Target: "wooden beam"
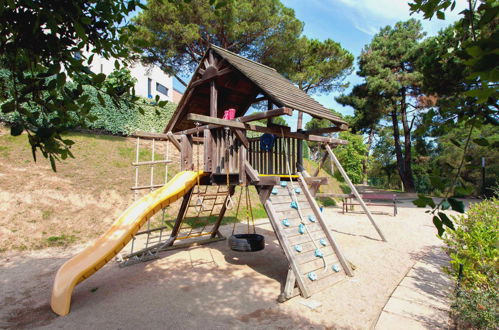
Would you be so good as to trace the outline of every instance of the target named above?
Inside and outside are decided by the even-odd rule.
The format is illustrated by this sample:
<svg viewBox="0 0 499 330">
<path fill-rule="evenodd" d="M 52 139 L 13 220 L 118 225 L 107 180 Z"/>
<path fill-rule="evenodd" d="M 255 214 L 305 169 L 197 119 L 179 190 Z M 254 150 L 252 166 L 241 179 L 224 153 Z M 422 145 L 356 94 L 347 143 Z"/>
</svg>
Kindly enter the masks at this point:
<svg viewBox="0 0 499 330">
<path fill-rule="evenodd" d="M 286 115 L 291 116 L 292 114 L 292 109 L 284 107 L 282 108 L 254 113 L 253 114 L 241 117 L 235 118 L 236 121 L 246 123 L 244 122 L 249 122 L 263 119 L 275 117 L 283 115 Z"/>
<path fill-rule="evenodd" d="M 231 129 L 235 134 L 237 137 L 246 148 L 249 148 L 249 140 L 248 140 L 244 131 L 240 129 L 232 128 Z"/>
<path fill-rule="evenodd" d="M 362 198 L 353 184 L 349 178 L 347 174 L 329 146 L 330 145 L 326 145 L 326 149 L 330 156 L 332 160 L 335 164 L 341 174 L 351 189 L 352 192 L 355 196 L 367 215 L 372 224 L 375 228 L 382 240 L 386 242 L 386 239 L 380 228 L 377 225 L 373 218 L 371 213 L 364 202 Z"/>
<path fill-rule="evenodd" d="M 230 73 L 234 71 L 230 68 L 225 68 L 213 74 L 212 74 L 205 78 L 200 78 L 200 79 L 193 82 L 192 83 L 190 87 L 192 88 L 197 87 L 205 83 L 212 81 L 216 78 Z"/>
<path fill-rule="evenodd" d="M 175 147 L 178 151 L 181 151 L 181 145 L 177 139 L 177 137 L 171 132 L 169 132 L 166 134 L 169 140 Z"/>
<path fill-rule="evenodd" d="M 134 133 L 131 136 L 138 137 L 145 139 L 152 139 L 161 140 L 165 141 L 170 139 L 169 138 L 167 134 L 158 133 L 154 133 L 138 131 Z"/>
<path fill-rule="evenodd" d="M 346 259 L 343 255 L 336 242 L 329 228 L 326 223 L 315 199 L 311 194 L 306 184 L 303 183 L 304 179 L 302 174 L 298 173 L 300 180 L 300 184 L 302 188 L 303 193 L 308 201 L 310 206 L 325 234 L 332 246 L 338 259 L 342 265 L 345 272 L 348 276 L 353 276 L 353 273 Z"/>
<path fill-rule="evenodd" d="M 320 184 L 321 185 L 325 185 L 329 182 L 328 181 L 327 177 L 304 177 L 304 181 L 309 185 L 313 184 L 311 183 L 316 183 L 316 182 Z"/>
<path fill-rule="evenodd" d="M 225 213 L 227 209 L 227 199 L 234 194 L 235 190 L 235 186 L 231 186 L 227 189 L 229 189 L 228 194 L 224 200 L 224 202 L 220 210 L 217 220 L 213 226 L 212 231 L 211 238 L 215 238 L 217 234 L 222 221 L 224 217 Z"/>
<path fill-rule="evenodd" d="M 245 174 L 247 174 L 250 178 L 252 182 L 259 182 L 260 180 L 260 178 L 257 171 L 254 169 L 248 161 L 245 161 Z"/>
<path fill-rule="evenodd" d="M 301 140 L 306 140 L 310 141 L 321 142 L 331 144 L 341 144 L 346 145 L 348 142 L 344 140 L 326 137 L 312 135 L 308 135 L 301 133 L 295 133 L 289 131 L 289 127 L 281 132 L 280 128 L 273 127 L 269 127 L 259 126 L 252 124 L 245 123 L 217 118 L 207 116 L 203 115 L 190 113 L 188 114 L 186 119 L 196 122 L 200 122 L 215 125 L 222 127 L 231 127 L 240 129 L 272 134 L 276 135 L 280 137 L 284 136 Z"/>
</svg>

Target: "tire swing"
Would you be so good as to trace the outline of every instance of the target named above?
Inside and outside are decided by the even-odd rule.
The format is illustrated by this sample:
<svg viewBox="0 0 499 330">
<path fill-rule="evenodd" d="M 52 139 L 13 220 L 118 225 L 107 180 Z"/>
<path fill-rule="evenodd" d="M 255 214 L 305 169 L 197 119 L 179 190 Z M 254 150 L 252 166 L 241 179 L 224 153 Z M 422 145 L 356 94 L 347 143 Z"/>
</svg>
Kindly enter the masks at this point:
<svg viewBox="0 0 499 330">
<path fill-rule="evenodd" d="M 234 234 L 236 223 L 235 221 L 233 225 L 232 234 L 228 240 L 228 244 L 231 250 L 241 252 L 254 252 L 263 250 L 265 247 L 265 239 L 263 235 L 256 234 L 256 230 L 252 211 L 251 206 L 251 202 L 249 196 L 249 187 L 248 186 L 244 187 L 241 187 L 239 198 L 236 211 L 236 220 L 238 217 L 243 190 L 245 189 L 246 205 L 247 233 L 245 234 Z M 252 234 L 250 231 L 250 217 L 252 224 Z"/>
</svg>

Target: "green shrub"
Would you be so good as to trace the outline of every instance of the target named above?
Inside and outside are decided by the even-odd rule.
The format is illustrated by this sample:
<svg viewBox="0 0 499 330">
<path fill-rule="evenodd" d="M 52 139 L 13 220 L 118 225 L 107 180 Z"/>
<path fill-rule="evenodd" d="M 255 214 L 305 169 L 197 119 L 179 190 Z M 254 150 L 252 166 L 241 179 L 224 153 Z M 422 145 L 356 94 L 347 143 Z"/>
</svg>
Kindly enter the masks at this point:
<svg viewBox="0 0 499 330">
<path fill-rule="evenodd" d="M 444 241 L 447 245 L 445 249 L 448 254 L 451 258 L 451 267 L 448 271 L 452 274 L 456 275 L 459 269 L 459 265 L 463 264 L 463 276 L 461 284 L 464 287 L 492 287 L 497 284 L 495 279 L 498 268 L 498 253 L 497 246 L 499 215 L 499 200 L 494 198 L 478 203 L 472 204 L 466 215 L 455 217 L 454 221 L 457 226 L 456 230 L 447 232 Z"/>
<path fill-rule="evenodd" d="M 176 105 L 172 103 L 168 103 L 165 107 L 159 107 L 149 103 L 150 101 L 141 98 L 139 104 L 131 103 L 125 98 L 118 103 L 114 103 L 109 96 L 105 94 L 101 94 L 103 100 L 102 105 L 98 98 L 98 91 L 90 85 L 84 86 L 84 94 L 88 95 L 89 99 L 95 106 L 90 109 L 90 115 L 93 120 L 87 120 L 81 123 L 76 115 L 69 112 L 68 118 L 64 118 L 65 129 L 72 129 L 78 127 L 103 130 L 113 134 L 130 135 L 136 131 L 157 132 L 162 132 L 164 128 L 174 112 Z M 20 120 L 20 115 L 15 112 L 7 114 L 0 113 L 0 120 L 10 123 L 15 123 Z M 39 109 L 33 108 L 33 112 L 40 111 Z"/>
<path fill-rule="evenodd" d="M 499 318 L 498 311 L 499 301 L 497 291 L 493 289 L 475 289 L 471 290 L 463 290 L 456 299 L 456 301 L 453 307 L 457 325 L 459 329 L 497 329 L 499 326 Z"/>
<path fill-rule="evenodd" d="M 494 198 L 472 205 L 466 215 L 453 218 L 457 229 L 453 231 L 447 231 L 444 240 L 446 244 L 445 250 L 451 259 L 447 272 L 458 278 L 459 268 L 463 264 L 463 272 L 460 281 L 460 289 L 459 294 L 453 307 L 458 321 L 464 322 L 464 327 L 470 327 L 482 329 L 496 329 L 499 325 L 499 318 L 497 309 L 498 263 L 498 239 L 499 199 Z"/>
</svg>

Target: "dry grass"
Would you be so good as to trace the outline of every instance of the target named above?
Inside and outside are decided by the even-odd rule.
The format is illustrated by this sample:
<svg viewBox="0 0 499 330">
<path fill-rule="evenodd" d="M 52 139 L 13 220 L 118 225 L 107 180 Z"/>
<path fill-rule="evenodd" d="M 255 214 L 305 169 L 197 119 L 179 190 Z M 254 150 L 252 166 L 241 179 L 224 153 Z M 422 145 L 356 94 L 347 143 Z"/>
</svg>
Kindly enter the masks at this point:
<svg viewBox="0 0 499 330">
<path fill-rule="evenodd" d="M 40 154 L 38 162 L 33 161 L 26 135 L 12 138 L 6 128 L 0 126 L 0 211 L 3 215 L 0 219 L 0 252 L 11 250 L 28 250 L 39 249 L 51 246 L 68 246 L 72 244 L 86 242 L 97 237 L 105 231 L 133 200 L 133 194 L 130 189 L 135 179 L 135 173 L 131 165 L 135 158 L 136 139 L 122 137 L 72 132 L 65 137 L 76 142 L 72 149 L 75 159 L 68 159 L 57 164 L 57 174 L 52 171 L 47 161 Z M 254 187 L 250 187 L 251 205 L 255 219 L 267 217 Z M 237 217 L 235 208 L 227 212 L 224 223 L 246 221 L 245 198 Z M 173 161 L 168 168 L 168 179 L 179 171 L 179 154 L 170 144 L 169 157 Z M 151 141 L 141 141 L 141 150 L 139 160 L 151 160 Z M 150 184 L 150 166 L 141 167 L 139 174 L 139 185 Z M 157 165 L 154 170 L 154 183 L 163 183 L 165 179 L 165 166 Z M 340 185 L 334 178 L 330 177 L 328 186 L 322 187 L 323 191 L 341 192 Z M 180 201 L 167 208 L 165 218 L 171 220 L 175 219 Z M 164 143 L 155 143 L 156 159 L 164 159 L 166 152 Z M 314 163 L 306 162 L 309 172 L 313 173 Z M 194 147 L 194 163 L 197 164 L 197 148 Z M 237 204 L 240 187 L 233 198 Z M 203 156 L 201 151 L 200 157 L 202 165 Z M 144 190 L 139 195 L 145 194 L 148 190 Z M 322 170 L 320 175 L 327 175 Z M 211 222 L 215 219 L 207 219 Z"/>
</svg>

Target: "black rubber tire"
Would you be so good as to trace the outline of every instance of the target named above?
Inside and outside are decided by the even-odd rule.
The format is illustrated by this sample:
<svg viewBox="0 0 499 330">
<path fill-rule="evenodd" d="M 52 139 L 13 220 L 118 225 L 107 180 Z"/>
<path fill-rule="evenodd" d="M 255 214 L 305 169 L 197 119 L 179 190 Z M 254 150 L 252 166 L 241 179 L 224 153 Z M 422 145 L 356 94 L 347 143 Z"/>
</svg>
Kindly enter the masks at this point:
<svg viewBox="0 0 499 330">
<path fill-rule="evenodd" d="M 229 246 L 233 251 L 244 252 L 254 252 L 262 250 L 265 248 L 265 240 L 264 236 L 257 234 L 236 234 L 229 237 L 228 242 Z"/>
</svg>

